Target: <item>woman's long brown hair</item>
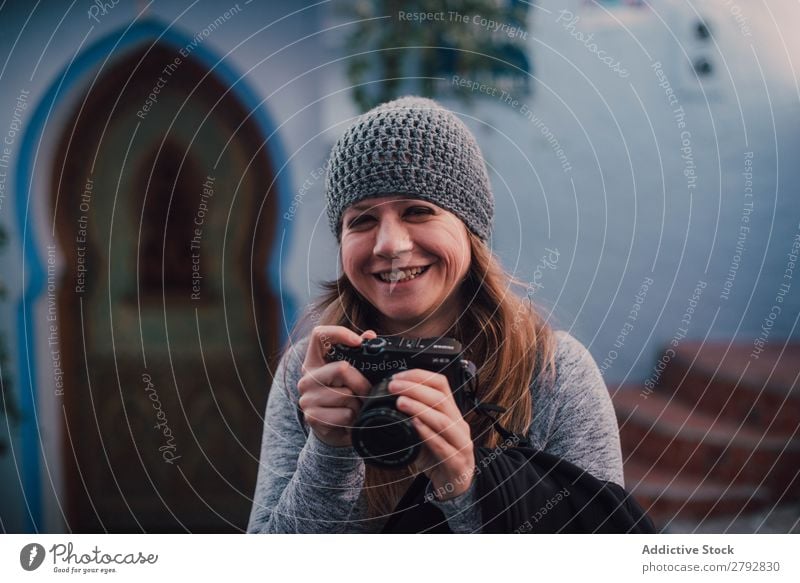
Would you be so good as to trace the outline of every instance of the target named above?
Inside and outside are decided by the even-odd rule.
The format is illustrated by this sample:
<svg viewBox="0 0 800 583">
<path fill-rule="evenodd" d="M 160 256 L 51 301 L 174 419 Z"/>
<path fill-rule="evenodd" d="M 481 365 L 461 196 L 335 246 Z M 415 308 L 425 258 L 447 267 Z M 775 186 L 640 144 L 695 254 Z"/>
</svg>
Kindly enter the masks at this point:
<svg viewBox="0 0 800 583">
<path fill-rule="evenodd" d="M 464 347 L 465 357 L 473 361 L 478 369 L 478 397 L 481 401 L 502 406 L 507 411 L 497 419 L 507 430 L 525 435 L 532 421 L 531 382 L 549 383 L 553 380 L 555 343 L 553 331 L 538 313 L 529 297 L 521 298 L 510 287 L 525 285 L 505 271 L 499 261 L 481 239 L 468 230 L 472 258 L 470 268 L 460 290 L 463 301 L 461 314 L 450 330 L 442 335 L 457 338 Z M 313 325 L 340 325 L 360 333 L 370 329 L 381 335 L 378 313 L 351 284 L 343 273 L 338 279 L 321 283 L 323 292 L 295 326 L 293 336 L 313 319 Z M 367 465 L 364 486 L 370 517 L 384 516 L 392 511 L 414 477 L 410 469 L 383 470 Z M 466 415 L 475 445 L 495 448 L 501 441 L 486 417 L 471 412 Z"/>
</svg>

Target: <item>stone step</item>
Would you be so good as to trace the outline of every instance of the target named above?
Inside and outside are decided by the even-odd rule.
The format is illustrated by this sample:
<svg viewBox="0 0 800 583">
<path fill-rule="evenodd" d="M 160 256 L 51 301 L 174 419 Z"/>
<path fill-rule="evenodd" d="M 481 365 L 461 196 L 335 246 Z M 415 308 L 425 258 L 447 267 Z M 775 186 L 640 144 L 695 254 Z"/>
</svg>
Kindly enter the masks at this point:
<svg viewBox="0 0 800 583">
<path fill-rule="evenodd" d="M 773 502 L 770 495 L 761 488 L 745 485 L 730 485 L 713 479 L 695 478 L 674 475 L 657 467 L 630 460 L 625 463 L 624 470 L 627 489 L 652 519 L 659 529 L 666 529 L 671 521 L 685 521 L 702 522 L 712 517 L 725 516 L 735 516 L 740 513 L 757 511 L 772 506 Z"/>
<path fill-rule="evenodd" d="M 736 424 L 743 421 L 758 428 L 786 435 L 792 434 L 800 425 L 800 343 L 768 344 L 760 354 L 754 354 L 752 344 L 706 343 L 684 341 L 671 353 L 665 352 L 658 364 L 654 366 L 650 379 L 657 381 L 657 391 L 672 394 L 678 399 L 714 417 L 718 416 Z"/>
<path fill-rule="evenodd" d="M 737 486 L 762 487 L 773 496 L 782 496 L 786 493 L 800 493 L 800 428 L 787 435 L 773 429 L 768 431 L 743 423 L 732 422 L 721 415 L 712 415 L 675 398 L 656 392 L 649 393 L 641 387 L 623 385 L 612 392 L 612 398 L 617 414 L 624 458 L 685 479 L 712 479 L 723 484 Z"/>
</svg>

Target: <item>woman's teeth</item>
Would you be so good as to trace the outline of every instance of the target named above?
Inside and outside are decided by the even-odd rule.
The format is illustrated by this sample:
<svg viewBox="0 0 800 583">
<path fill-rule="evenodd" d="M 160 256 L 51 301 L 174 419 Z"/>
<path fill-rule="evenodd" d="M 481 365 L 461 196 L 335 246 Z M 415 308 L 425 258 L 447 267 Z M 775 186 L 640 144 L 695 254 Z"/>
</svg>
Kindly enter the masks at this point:
<svg viewBox="0 0 800 583">
<path fill-rule="evenodd" d="M 394 282 L 410 280 L 415 278 L 423 273 L 428 267 L 419 267 L 408 270 L 396 272 L 379 273 L 379 278 L 386 282 Z"/>
</svg>

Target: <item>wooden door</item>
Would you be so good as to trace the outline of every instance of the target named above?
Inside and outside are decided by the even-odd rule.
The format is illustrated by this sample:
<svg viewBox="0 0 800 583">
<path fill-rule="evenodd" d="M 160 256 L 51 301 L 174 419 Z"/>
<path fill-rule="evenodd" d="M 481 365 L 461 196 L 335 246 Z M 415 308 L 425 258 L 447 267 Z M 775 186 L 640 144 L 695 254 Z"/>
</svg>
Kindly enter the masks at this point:
<svg viewBox="0 0 800 583">
<path fill-rule="evenodd" d="M 157 45 L 150 50 L 136 50 L 109 67 L 87 91 L 62 134 L 53 174 L 52 210 L 58 242 L 69 266 L 58 287 L 58 317 L 62 332 L 64 383 L 64 455 L 68 466 L 68 529 L 77 532 L 237 531 L 246 527 L 256 473 L 264 407 L 278 345 L 277 301 L 264 280 L 276 223 L 275 194 L 268 189 L 274 176 L 259 131 L 233 93 L 202 65 L 170 48 Z"/>
</svg>

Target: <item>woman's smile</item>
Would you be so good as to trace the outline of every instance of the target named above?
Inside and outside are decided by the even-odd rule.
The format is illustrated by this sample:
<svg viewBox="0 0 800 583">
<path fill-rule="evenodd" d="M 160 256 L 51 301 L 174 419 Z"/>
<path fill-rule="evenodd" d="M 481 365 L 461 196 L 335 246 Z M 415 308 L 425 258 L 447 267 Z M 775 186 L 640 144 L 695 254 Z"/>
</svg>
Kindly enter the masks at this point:
<svg viewBox="0 0 800 583">
<path fill-rule="evenodd" d="M 348 278 L 361 295 L 382 314 L 385 333 L 434 334 L 447 329 L 459 315 L 461 307 L 458 291 L 469 267 L 471 256 L 466 227 L 454 214 L 425 200 L 399 195 L 371 198 L 348 208 L 343 218 L 342 247 L 342 266 Z"/>
<path fill-rule="evenodd" d="M 431 265 L 426 265 L 428 266 L 400 269 L 373 275 L 375 279 L 386 287 L 388 293 L 392 293 L 394 290 L 411 289 L 413 283 L 420 283 L 420 281 L 427 273 Z"/>
</svg>

